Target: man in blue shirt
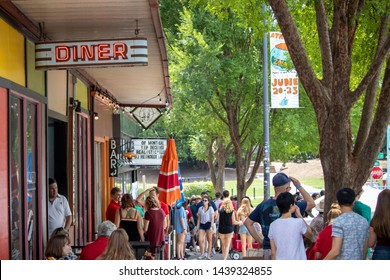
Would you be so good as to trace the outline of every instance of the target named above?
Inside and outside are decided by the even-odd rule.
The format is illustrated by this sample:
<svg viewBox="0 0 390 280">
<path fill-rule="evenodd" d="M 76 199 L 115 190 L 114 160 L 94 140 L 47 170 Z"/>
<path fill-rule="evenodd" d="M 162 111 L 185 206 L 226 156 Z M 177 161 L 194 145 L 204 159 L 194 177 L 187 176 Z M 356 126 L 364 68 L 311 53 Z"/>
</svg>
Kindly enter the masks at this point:
<svg viewBox="0 0 390 280">
<path fill-rule="evenodd" d="M 310 210 L 315 207 L 314 201 L 310 194 L 302 187 L 300 182 L 296 178 L 287 176 L 285 173 L 280 172 L 275 175 L 272 181 L 275 192 L 275 196 L 263 201 L 262 203 L 258 205 L 245 221 L 244 223 L 250 233 L 259 244 L 263 244 L 264 260 L 271 260 L 271 252 L 270 241 L 268 235 L 270 224 L 281 216 L 275 200 L 279 194 L 290 191 L 291 189 L 290 183 L 292 182 L 296 188 L 302 194 L 303 200 L 296 203 L 300 210 L 302 217 L 306 209 Z M 261 240 L 259 233 L 255 230 L 254 223 L 260 223 L 262 229 L 262 233 L 265 240 Z"/>
</svg>

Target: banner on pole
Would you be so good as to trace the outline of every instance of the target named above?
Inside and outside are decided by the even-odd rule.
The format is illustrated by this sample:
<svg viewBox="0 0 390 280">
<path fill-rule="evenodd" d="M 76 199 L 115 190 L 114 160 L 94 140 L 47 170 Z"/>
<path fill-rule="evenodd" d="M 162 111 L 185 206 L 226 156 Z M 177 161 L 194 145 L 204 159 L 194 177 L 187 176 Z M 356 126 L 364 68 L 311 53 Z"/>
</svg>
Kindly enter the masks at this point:
<svg viewBox="0 0 390 280">
<path fill-rule="evenodd" d="M 270 53 L 271 75 L 271 108 L 299 108 L 299 82 L 297 73 L 292 64 L 289 54 L 288 49 L 281 32 L 270 32 Z"/>
</svg>

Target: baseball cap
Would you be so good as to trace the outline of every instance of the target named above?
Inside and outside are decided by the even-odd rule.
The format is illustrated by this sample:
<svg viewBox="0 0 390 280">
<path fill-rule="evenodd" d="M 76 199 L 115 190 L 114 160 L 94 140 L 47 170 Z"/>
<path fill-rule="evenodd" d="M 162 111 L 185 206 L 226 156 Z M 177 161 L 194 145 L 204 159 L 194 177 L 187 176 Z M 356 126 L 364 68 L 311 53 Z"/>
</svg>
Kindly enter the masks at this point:
<svg viewBox="0 0 390 280">
<path fill-rule="evenodd" d="M 291 180 L 285 173 L 281 172 L 279 173 L 278 173 L 273 177 L 272 182 L 274 187 L 279 187 L 284 185 L 289 182 L 291 182 Z"/>
</svg>

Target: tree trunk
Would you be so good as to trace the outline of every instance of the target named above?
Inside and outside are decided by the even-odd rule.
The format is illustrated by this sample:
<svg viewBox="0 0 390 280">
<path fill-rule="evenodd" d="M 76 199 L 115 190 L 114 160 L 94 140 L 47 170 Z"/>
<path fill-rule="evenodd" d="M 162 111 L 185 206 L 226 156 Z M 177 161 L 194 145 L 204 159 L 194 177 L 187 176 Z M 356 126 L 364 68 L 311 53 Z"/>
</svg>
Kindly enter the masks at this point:
<svg viewBox="0 0 390 280">
<path fill-rule="evenodd" d="M 215 192 L 222 192 L 224 184 L 224 171 L 226 163 L 227 158 L 230 153 L 231 147 L 230 143 L 224 148 L 223 137 L 221 136 L 215 136 L 211 141 L 208 150 L 208 154 L 207 163 L 209 167 L 211 180 L 214 187 Z M 217 172 L 215 172 L 215 162 L 216 160 Z M 216 143 L 217 148 L 214 152 L 214 145 Z"/>
</svg>

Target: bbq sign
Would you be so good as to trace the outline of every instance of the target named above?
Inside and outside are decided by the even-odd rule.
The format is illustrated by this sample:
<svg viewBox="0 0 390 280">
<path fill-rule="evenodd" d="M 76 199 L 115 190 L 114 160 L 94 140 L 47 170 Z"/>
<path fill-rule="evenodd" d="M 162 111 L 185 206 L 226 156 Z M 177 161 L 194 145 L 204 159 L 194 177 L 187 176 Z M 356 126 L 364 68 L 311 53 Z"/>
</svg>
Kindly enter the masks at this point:
<svg viewBox="0 0 390 280">
<path fill-rule="evenodd" d="M 41 43 L 35 43 L 36 65 L 36 69 L 61 69 L 85 67 L 123 66 L 130 65 L 147 65 L 148 61 L 147 39 L 143 38 L 131 38 L 133 39 L 111 40 L 87 41 L 61 42 Z"/>
</svg>

